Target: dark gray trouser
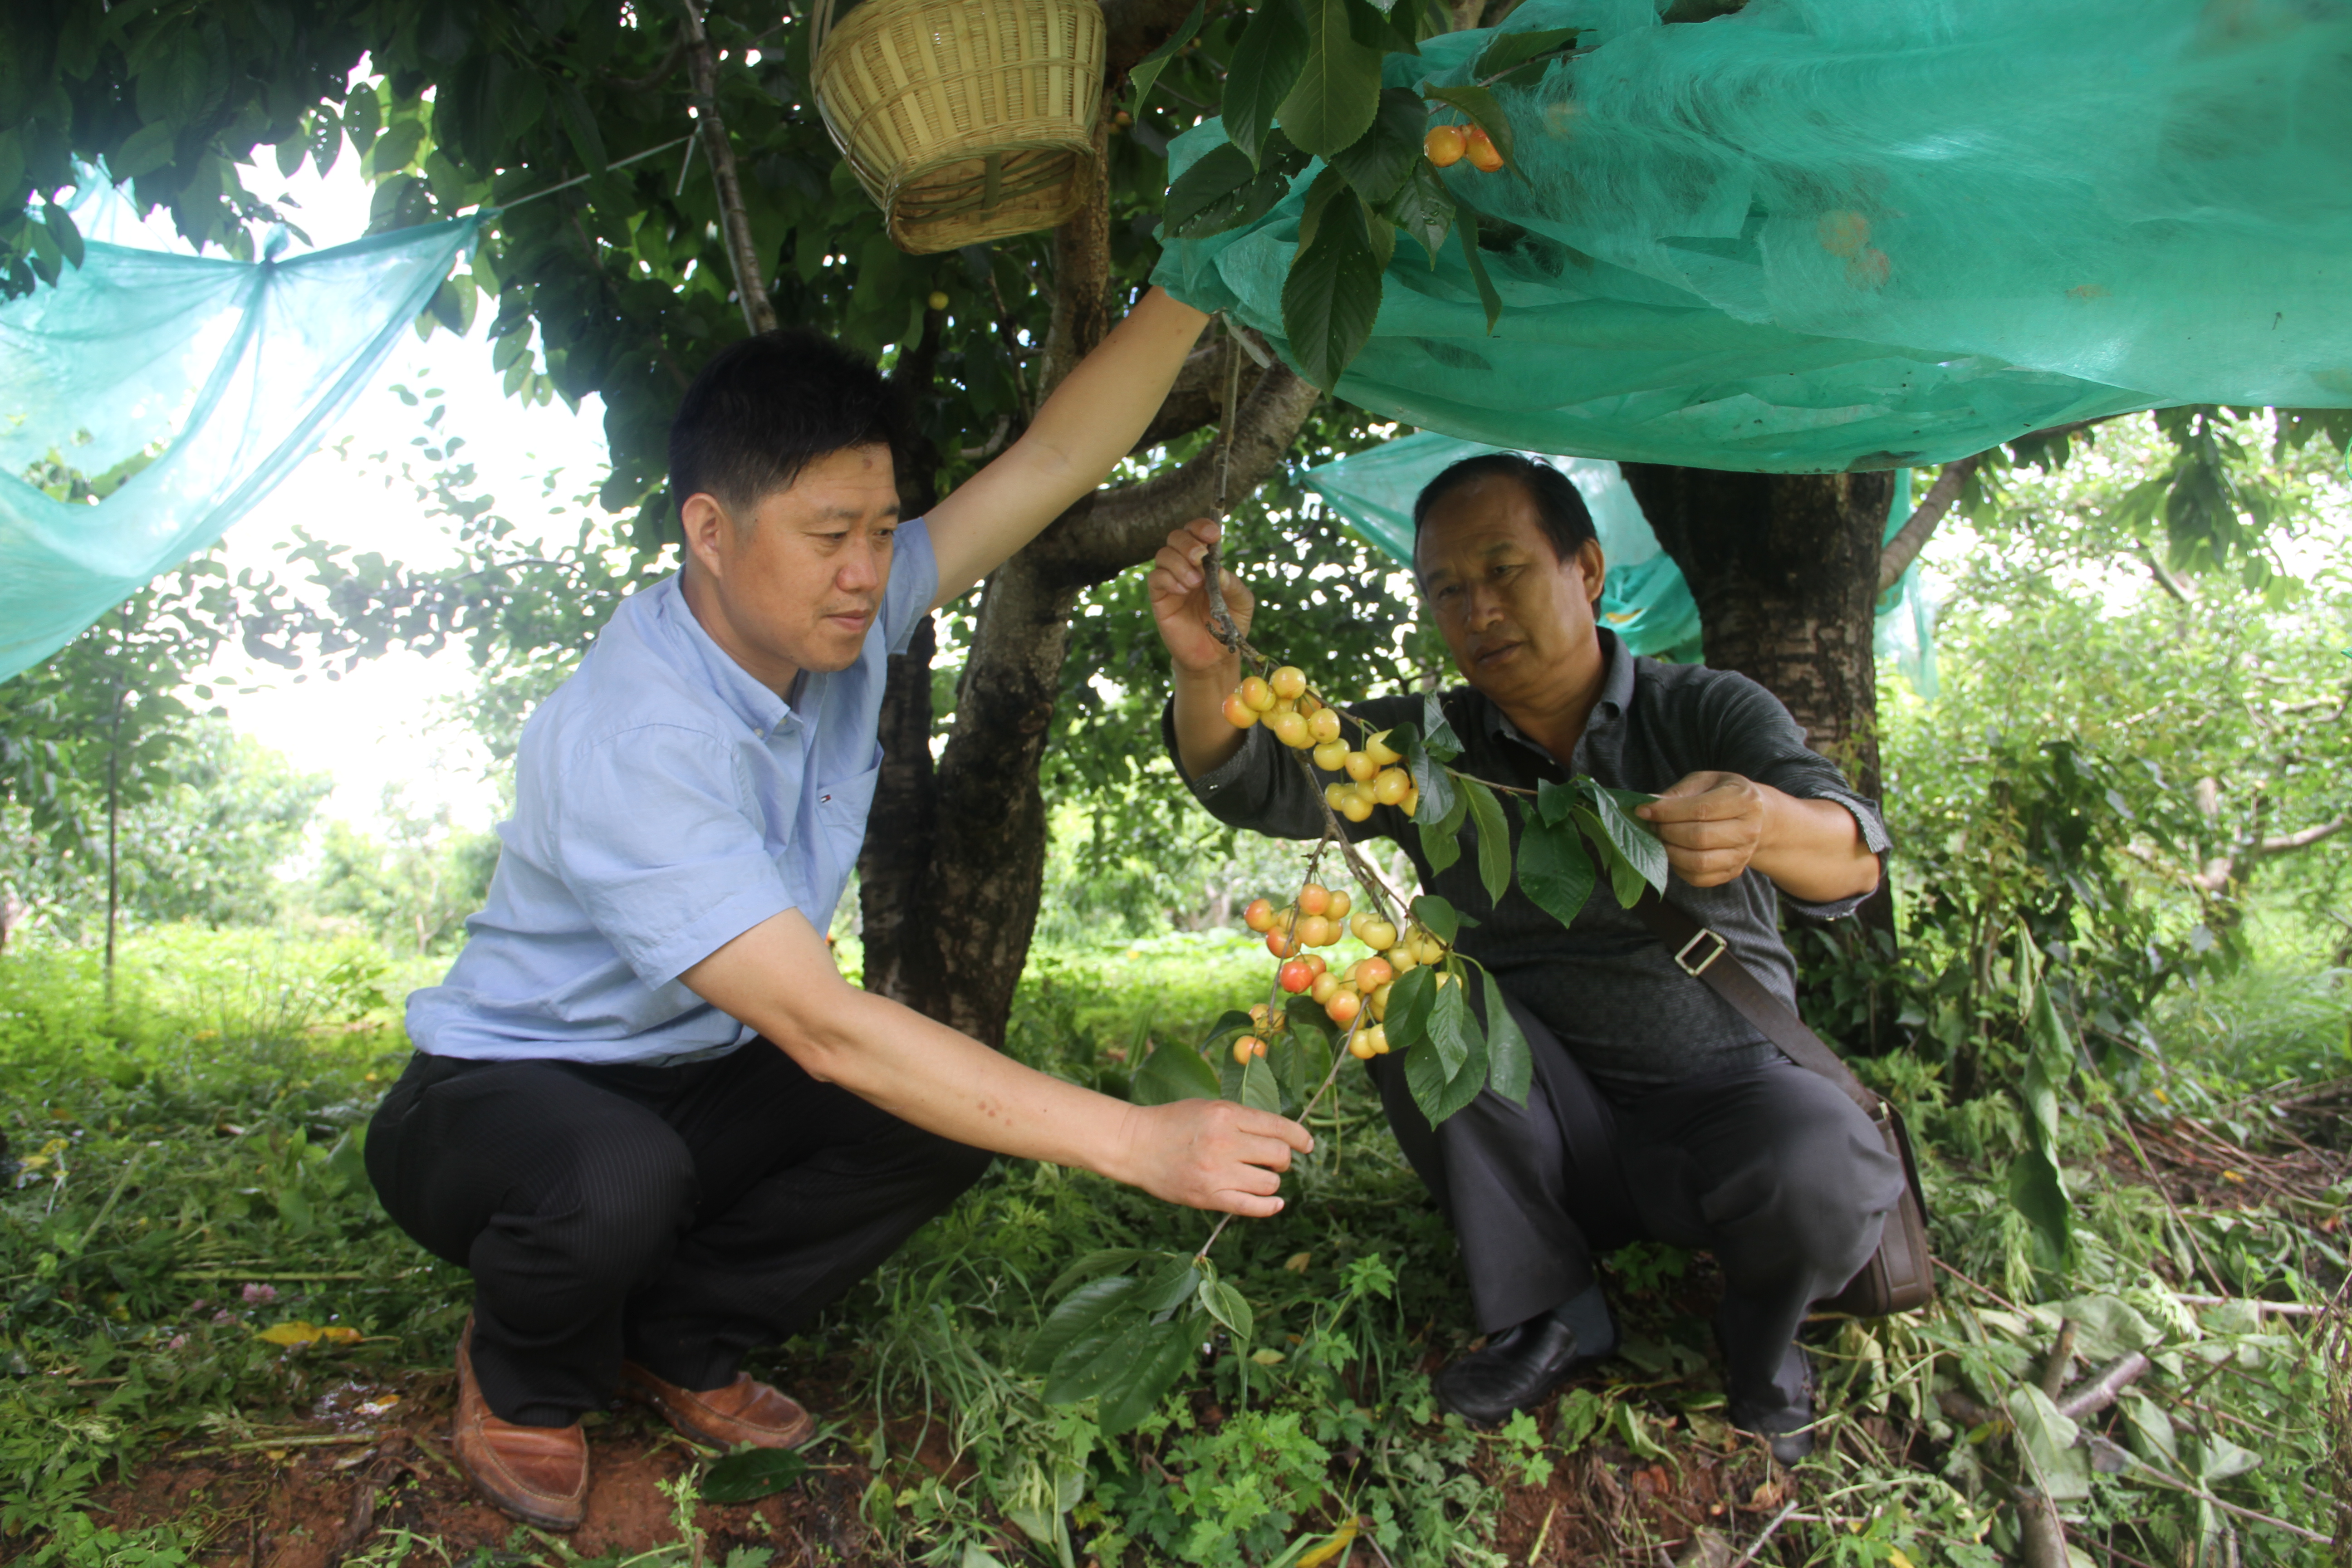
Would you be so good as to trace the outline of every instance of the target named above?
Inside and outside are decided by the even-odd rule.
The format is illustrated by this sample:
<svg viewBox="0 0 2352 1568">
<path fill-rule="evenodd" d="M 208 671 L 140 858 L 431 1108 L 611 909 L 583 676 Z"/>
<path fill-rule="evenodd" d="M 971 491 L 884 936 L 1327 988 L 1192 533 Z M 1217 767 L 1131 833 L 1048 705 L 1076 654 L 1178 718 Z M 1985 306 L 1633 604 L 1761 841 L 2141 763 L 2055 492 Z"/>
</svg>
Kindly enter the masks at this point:
<svg viewBox="0 0 2352 1568">
<path fill-rule="evenodd" d="M 1554 1036 L 1515 1000 L 1510 1005 L 1534 1055 L 1534 1081 L 1524 1110 L 1489 1091 L 1433 1130 L 1412 1099 L 1398 1058 L 1375 1058 L 1375 1072 L 1389 1119 L 1407 1156 L 1454 1226 L 1480 1331 L 1494 1334 L 1575 1297 L 1595 1282 L 1594 1256 L 1646 1238 L 1711 1252 L 1726 1277 L 1726 1296 L 1717 1324 L 1727 1355 L 1727 1387 L 1735 1402 L 1770 1408 L 1794 1402 L 1799 1390 L 1781 1382 L 1788 1350 L 1811 1303 L 1838 1292 L 1869 1258 L 1906 1179 L 1869 1119 L 1835 1085 L 1786 1059 L 1658 1089 L 1620 1104 L 1602 1095 Z"/>
</svg>

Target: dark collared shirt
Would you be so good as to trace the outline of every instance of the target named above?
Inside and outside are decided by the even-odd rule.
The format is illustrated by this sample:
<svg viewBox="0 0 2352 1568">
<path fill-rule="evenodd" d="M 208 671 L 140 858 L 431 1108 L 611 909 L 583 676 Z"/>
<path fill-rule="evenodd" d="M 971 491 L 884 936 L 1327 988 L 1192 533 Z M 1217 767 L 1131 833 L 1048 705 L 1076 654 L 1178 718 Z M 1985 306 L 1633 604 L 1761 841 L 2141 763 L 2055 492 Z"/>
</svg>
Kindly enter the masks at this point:
<svg viewBox="0 0 2352 1568">
<path fill-rule="evenodd" d="M 1351 839 L 1392 838 L 1412 858 L 1423 885 L 1481 923 L 1462 932 L 1459 951 L 1485 964 L 1552 1030 L 1602 1088 L 1618 1097 L 1769 1060 L 1776 1053 L 1761 1034 L 1702 983 L 1680 971 L 1662 943 L 1611 894 L 1605 875 L 1572 924 L 1564 928 L 1513 886 L 1498 906 L 1489 903 L 1476 873 L 1475 828 L 1463 827 L 1461 858 L 1444 872 L 1433 871 L 1411 821 L 1398 807 L 1379 807 L 1365 823 L 1342 823 Z M 1571 768 L 1612 787 L 1658 793 L 1696 771 L 1726 770 L 1800 797 L 1833 800 L 1852 813 L 1870 850 L 1883 853 L 1890 843 L 1876 805 L 1854 794 L 1835 766 L 1805 747 L 1802 731 L 1777 698 L 1744 675 L 1628 656 L 1615 635 L 1601 627 L 1604 687 L 1571 758 Z M 1321 773 L 1313 785 L 1262 725 L 1230 762 L 1189 785 L 1215 817 L 1235 826 L 1292 839 L 1319 837 L 1324 824 L 1314 792 L 1344 775 Z M 1775 885 L 1753 868 L 1727 884 L 1704 889 L 1672 878 L 1668 899 L 1717 933 L 1758 978 L 1793 1005 L 1794 964 L 1778 929 Z M 1444 715 L 1465 749 L 1454 768 L 1495 782 L 1528 788 L 1569 773 L 1477 691 L 1460 686 L 1441 694 Z M 1423 720 L 1423 697 L 1417 693 L 1370 700 L 1349 710 L 1376 729 Z M 1820 905 L 1788 900 L 1792 907 L 1823 918 L 1851 914 L 1859 898 Z M 1516 865 L 1517 814 L 1507 806 Z M 1172 712 L 1162 726 L 1173 758 Z"/>
</svg>

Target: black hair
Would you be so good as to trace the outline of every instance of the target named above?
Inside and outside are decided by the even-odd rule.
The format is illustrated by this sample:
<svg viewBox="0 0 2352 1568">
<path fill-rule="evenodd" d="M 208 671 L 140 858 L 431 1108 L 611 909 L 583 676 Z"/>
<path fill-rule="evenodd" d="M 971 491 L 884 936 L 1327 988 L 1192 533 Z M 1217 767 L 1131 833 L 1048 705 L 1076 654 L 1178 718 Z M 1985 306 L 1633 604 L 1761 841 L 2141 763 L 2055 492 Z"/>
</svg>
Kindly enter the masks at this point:
<svg viewBox="0 0 2352 1568">
<path fill-rule="evenodd" d="M 1557 467 L 1516 453 L 1501 452 L 1474 456 L 1454 463 L 1435 476 L 1419 493 L 1412 510 L 1416 566 L 1419 536 L 1426 516 L 1438 500 L 1459 487 L 1489 477 L 1509 478 L 1524 486 L 1534 500 L 1540 526 L 1561 563 L 1570 560 L 1586 542 L 1597 541 L 1597 530 L 1586 503 L 1571 479 Z"/>
<path fill-rule="evenodd" d="M 790 486 L 809 464 L 836 452 L 866 445 L 885 445 L 896 456 L 903 447 L 903 421 L 894 391 L 871 361 L 814 331 L 795 328 L 770 331 L 733 343 L 709 361 L 687 391 L 671 425 L 668 453 L 671 495 L 679 508 L 695 493 L 709 493 L 732 510 L 750 512 L 762 498 Z"/>
</svg>

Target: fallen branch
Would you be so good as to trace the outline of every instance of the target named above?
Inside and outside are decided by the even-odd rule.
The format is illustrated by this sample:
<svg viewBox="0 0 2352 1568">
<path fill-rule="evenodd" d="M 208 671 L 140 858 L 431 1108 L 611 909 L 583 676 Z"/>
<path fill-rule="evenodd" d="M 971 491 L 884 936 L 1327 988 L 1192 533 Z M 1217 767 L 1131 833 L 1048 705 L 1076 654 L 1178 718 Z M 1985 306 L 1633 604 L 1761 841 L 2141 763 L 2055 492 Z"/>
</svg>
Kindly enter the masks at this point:
<svg viewBox="0 0 2352 1568">
<path fill-rule="evenodd" d="M 2260 1299 L 2176 1294 L 2174 1299 L 2186 1305 L 2207 1307 L 2239 1305 L 2252 1306 L 2260 1313 L 2300 1317 L 2319 1317 L 2325 1315 L 2326 1309 L 2300 1303 L 2276 1302 Z"/>
<path fill-rule="evenodd" d="M 2058 1413 L 2069 1419 L 2078 1421 L 2114 1404 L 2123 1390 L 2147 1372 L 2151 1363 L 2145 1354 L 2135 1351 L 2117 1360 L 2100 1373 L 2055 1401 Z"/>
<path fill-rule="evenodd" d="M 1730 1564 L 1728 1568 L 1746 1568 L 1747 1564 L 1754 1562 L 1773 1535 L 1798 1510 L 1799 1504 L 1792 1500 L 1781 1509 L 1766 1525 L 1748 1548 Z"/>
</svg>

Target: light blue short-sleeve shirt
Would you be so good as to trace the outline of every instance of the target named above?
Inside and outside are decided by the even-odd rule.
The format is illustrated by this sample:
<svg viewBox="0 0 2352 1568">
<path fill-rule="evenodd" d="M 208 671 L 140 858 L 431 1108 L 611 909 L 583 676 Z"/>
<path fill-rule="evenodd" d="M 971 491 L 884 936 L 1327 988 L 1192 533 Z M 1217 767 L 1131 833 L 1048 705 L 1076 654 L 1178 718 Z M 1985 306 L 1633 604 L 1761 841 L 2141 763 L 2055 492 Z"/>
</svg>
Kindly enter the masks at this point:
<svg viewBox="0 0 2352 1568">
<path fill-rule="evenodd" d="M 924 521 L 900 525 L 880 612 L 856 663 L 839 672 L 805 674 L 790 704 L 739 667 L 696 621 L 675 576 L 625 601 L 573 674 L 526 721 L 517 759 L 516 801 L 484 910 L 467 920 L 468 942 L 443 984 L 411 994 L 405 1016 L 413 1044 L 429 1054 L 471 1058 L 657 1064 L 725 1054 L 756 1033 L 690 993 L 677 976 L 738 935 L 786 909 L 799 909 L 820 932 L 827 929 L 862 845 L 881 759 L 877 730 L 889 653 L 902 651 L 937 594 L 937 566 Z"/>
</svg>

